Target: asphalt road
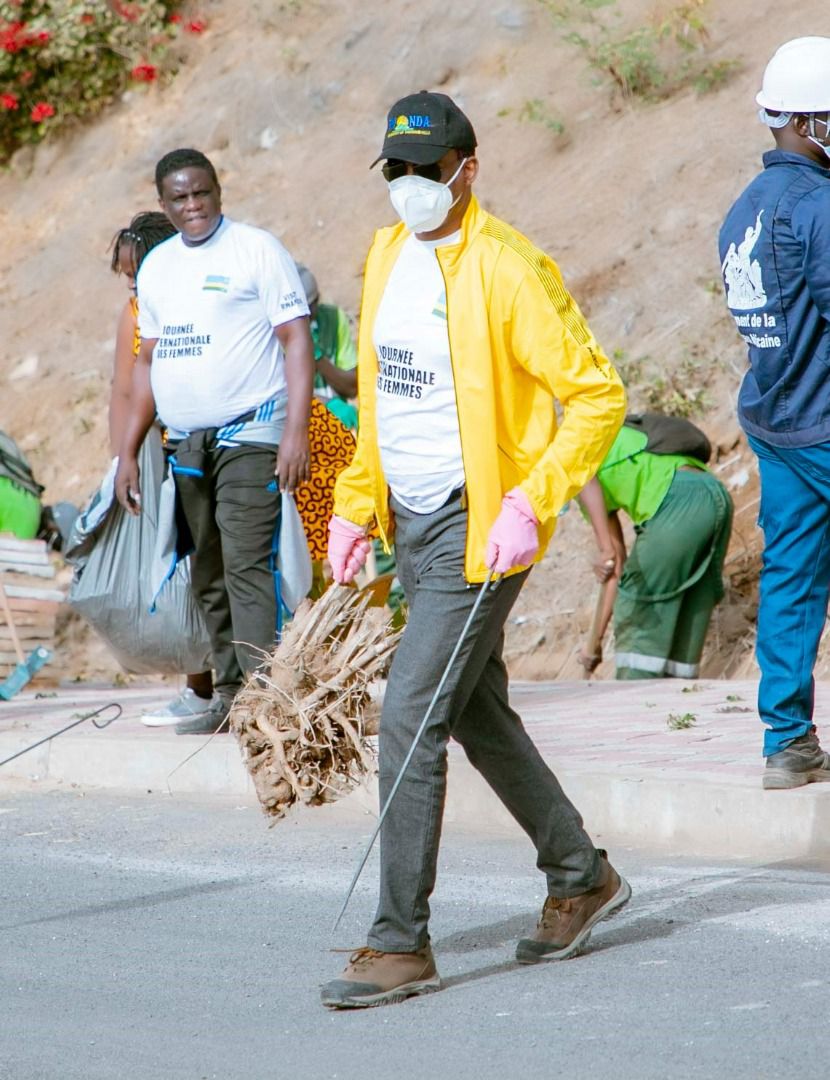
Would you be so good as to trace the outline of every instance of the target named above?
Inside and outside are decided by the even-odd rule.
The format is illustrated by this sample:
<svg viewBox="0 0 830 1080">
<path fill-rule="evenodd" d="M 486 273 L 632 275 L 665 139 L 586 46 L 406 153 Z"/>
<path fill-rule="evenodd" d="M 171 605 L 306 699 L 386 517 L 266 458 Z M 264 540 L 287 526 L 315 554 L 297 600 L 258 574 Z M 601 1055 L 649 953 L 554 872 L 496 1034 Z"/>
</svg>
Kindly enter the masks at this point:
<svg viewBox="0 0 830 1080">
<path fill-rule="evenodd" d="M 0 791 L 2 962 L 0 966 L 0 1079 L 5 1080 L 306 1080 L 584 1078 L 646 1080 L 672 1078 L 823 1078 L 830 1072 L 830 865 L 707 864 L 616 849 L 611 858 L 633 883 L 634 899 L 618 918 L 596 929 L 589 952 L 572 961 L 521 968 L 511 960 L 515 940 L 534 925 L 544 888 L 522 835 L 481 836 L 445 829 L 439 887 L 434 898 L 432 936 L 446 990 L 396 1006 L 345 1014 L 328 1012 L 319 1005 L 319 984 L 338 975 L 347 958 L 328 950 L 360 946 L 371 913 L 376 864 L 371 862 L 335 940 L 329 930 L 373 822 L 347 806 L 315 810 L 270 829 L 256 808 L 226 800 L 19 790 Z"/>
</svg>

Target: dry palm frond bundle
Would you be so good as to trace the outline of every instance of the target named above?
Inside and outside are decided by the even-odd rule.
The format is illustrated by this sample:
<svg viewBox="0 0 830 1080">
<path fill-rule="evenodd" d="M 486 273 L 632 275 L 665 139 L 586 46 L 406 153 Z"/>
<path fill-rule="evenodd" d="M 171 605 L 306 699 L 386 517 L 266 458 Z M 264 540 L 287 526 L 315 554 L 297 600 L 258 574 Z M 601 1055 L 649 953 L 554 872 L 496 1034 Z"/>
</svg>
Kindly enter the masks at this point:
<svg viewBox="0 0 830 1080">
<path fill-rule="evenodd" d="M 370 696 L 370 683 L 385 673 L 400 634 L 390 631 L 386 609 L 369 606 L 371 594 L 333 584 L 317 602 L 303 601 L 270 658 L 239 692 L 230 714 L 230 725 L 239 740 L 243 756 L 265 813 L 277 820 L 298 802 L 316 805 L 337 799 L 374 772 L 374 752 L 365 737 L 377 732 L 377 713 Z"/>
</svg>

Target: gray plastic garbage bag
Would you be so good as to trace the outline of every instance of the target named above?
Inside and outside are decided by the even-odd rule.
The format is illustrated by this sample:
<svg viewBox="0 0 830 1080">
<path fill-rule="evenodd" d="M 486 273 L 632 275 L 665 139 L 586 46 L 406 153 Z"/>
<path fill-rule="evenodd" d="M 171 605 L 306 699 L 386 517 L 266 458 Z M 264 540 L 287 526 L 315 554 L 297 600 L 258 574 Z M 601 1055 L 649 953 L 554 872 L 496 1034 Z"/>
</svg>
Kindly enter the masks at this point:
<svg viewBox="0 0 830 1080">
<path fill-rule="evenodd" d="M 76 522 L 65 554 L 75 571 L 69 597 L 70 606 L 101 636 L 126 671 L 134 673 L 198 673 L 211 667 L 210 643 L 204 621 L 190 587 L 189 560 L 175 561 L 172 507 L 160 496 L 165 474 L 165 463 L 158 429 L 151 428 L 139 454 L 142 500 L 138 517 L 126 513 L 114 498 L 115 461 L 96 494 Z"/>
<path fill-rule="evenodd" d="M 310 591 L 312 583 L 312 564 L 307 540 L 299 512 L 292 494 L 284 491 L 281 496 L 281 513 L 276 567 L 278 574 L 278 586 L 280 602 L 290 615 L 294 613 L 300 602 Z"/>
</svg>

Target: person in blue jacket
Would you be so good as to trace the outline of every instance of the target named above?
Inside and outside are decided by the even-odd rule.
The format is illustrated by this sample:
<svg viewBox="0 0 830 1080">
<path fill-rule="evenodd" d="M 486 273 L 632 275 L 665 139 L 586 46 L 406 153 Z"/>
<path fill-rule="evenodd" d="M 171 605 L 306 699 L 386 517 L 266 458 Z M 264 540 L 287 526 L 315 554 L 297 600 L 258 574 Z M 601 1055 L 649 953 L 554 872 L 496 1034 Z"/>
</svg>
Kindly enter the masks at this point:
<svg viewBox="0 0 830 1080">
<path fill-rule="evenodd" d="M 733 204 L 720 230 L 719 247 L 727 303 L 748 349 L 749 367 L 739 393 L 738 416 L 758 461 L 761 485 L 759 523 L 765 533 L 756 647 L 761 676 L 758 699 L 759 714 L 764 724 L 764 789 L 794 788 L 815 781 L 830 781 L 830 755 L 821 748 L 813 721 L 815 661 L 830 598 L 830 37 L 804 37 L 783 44 L 768 63 L 757 99 L 760 119 L 771 129 L 776 146 L 763 157 L 764 168 Z"/>
</svg>

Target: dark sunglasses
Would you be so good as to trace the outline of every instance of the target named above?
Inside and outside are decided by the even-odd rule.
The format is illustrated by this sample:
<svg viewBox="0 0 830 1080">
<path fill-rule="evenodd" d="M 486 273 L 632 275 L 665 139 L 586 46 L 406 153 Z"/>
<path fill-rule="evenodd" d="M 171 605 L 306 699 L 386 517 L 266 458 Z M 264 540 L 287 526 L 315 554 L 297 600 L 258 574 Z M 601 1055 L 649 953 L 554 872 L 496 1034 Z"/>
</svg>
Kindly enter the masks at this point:
<svg viewBox="0 0 830 1080">
<path fill-rule="evenodd" d="M 389 158 L 382 167 L 382 173 L 385 180 L 391 182 L 408 174 L 411 167 L 413 174 L 435 182 L 440 182 L 442 173 L 439 163 L 434 163 L 426 165 L 419 165 Z"/>
</svg>

